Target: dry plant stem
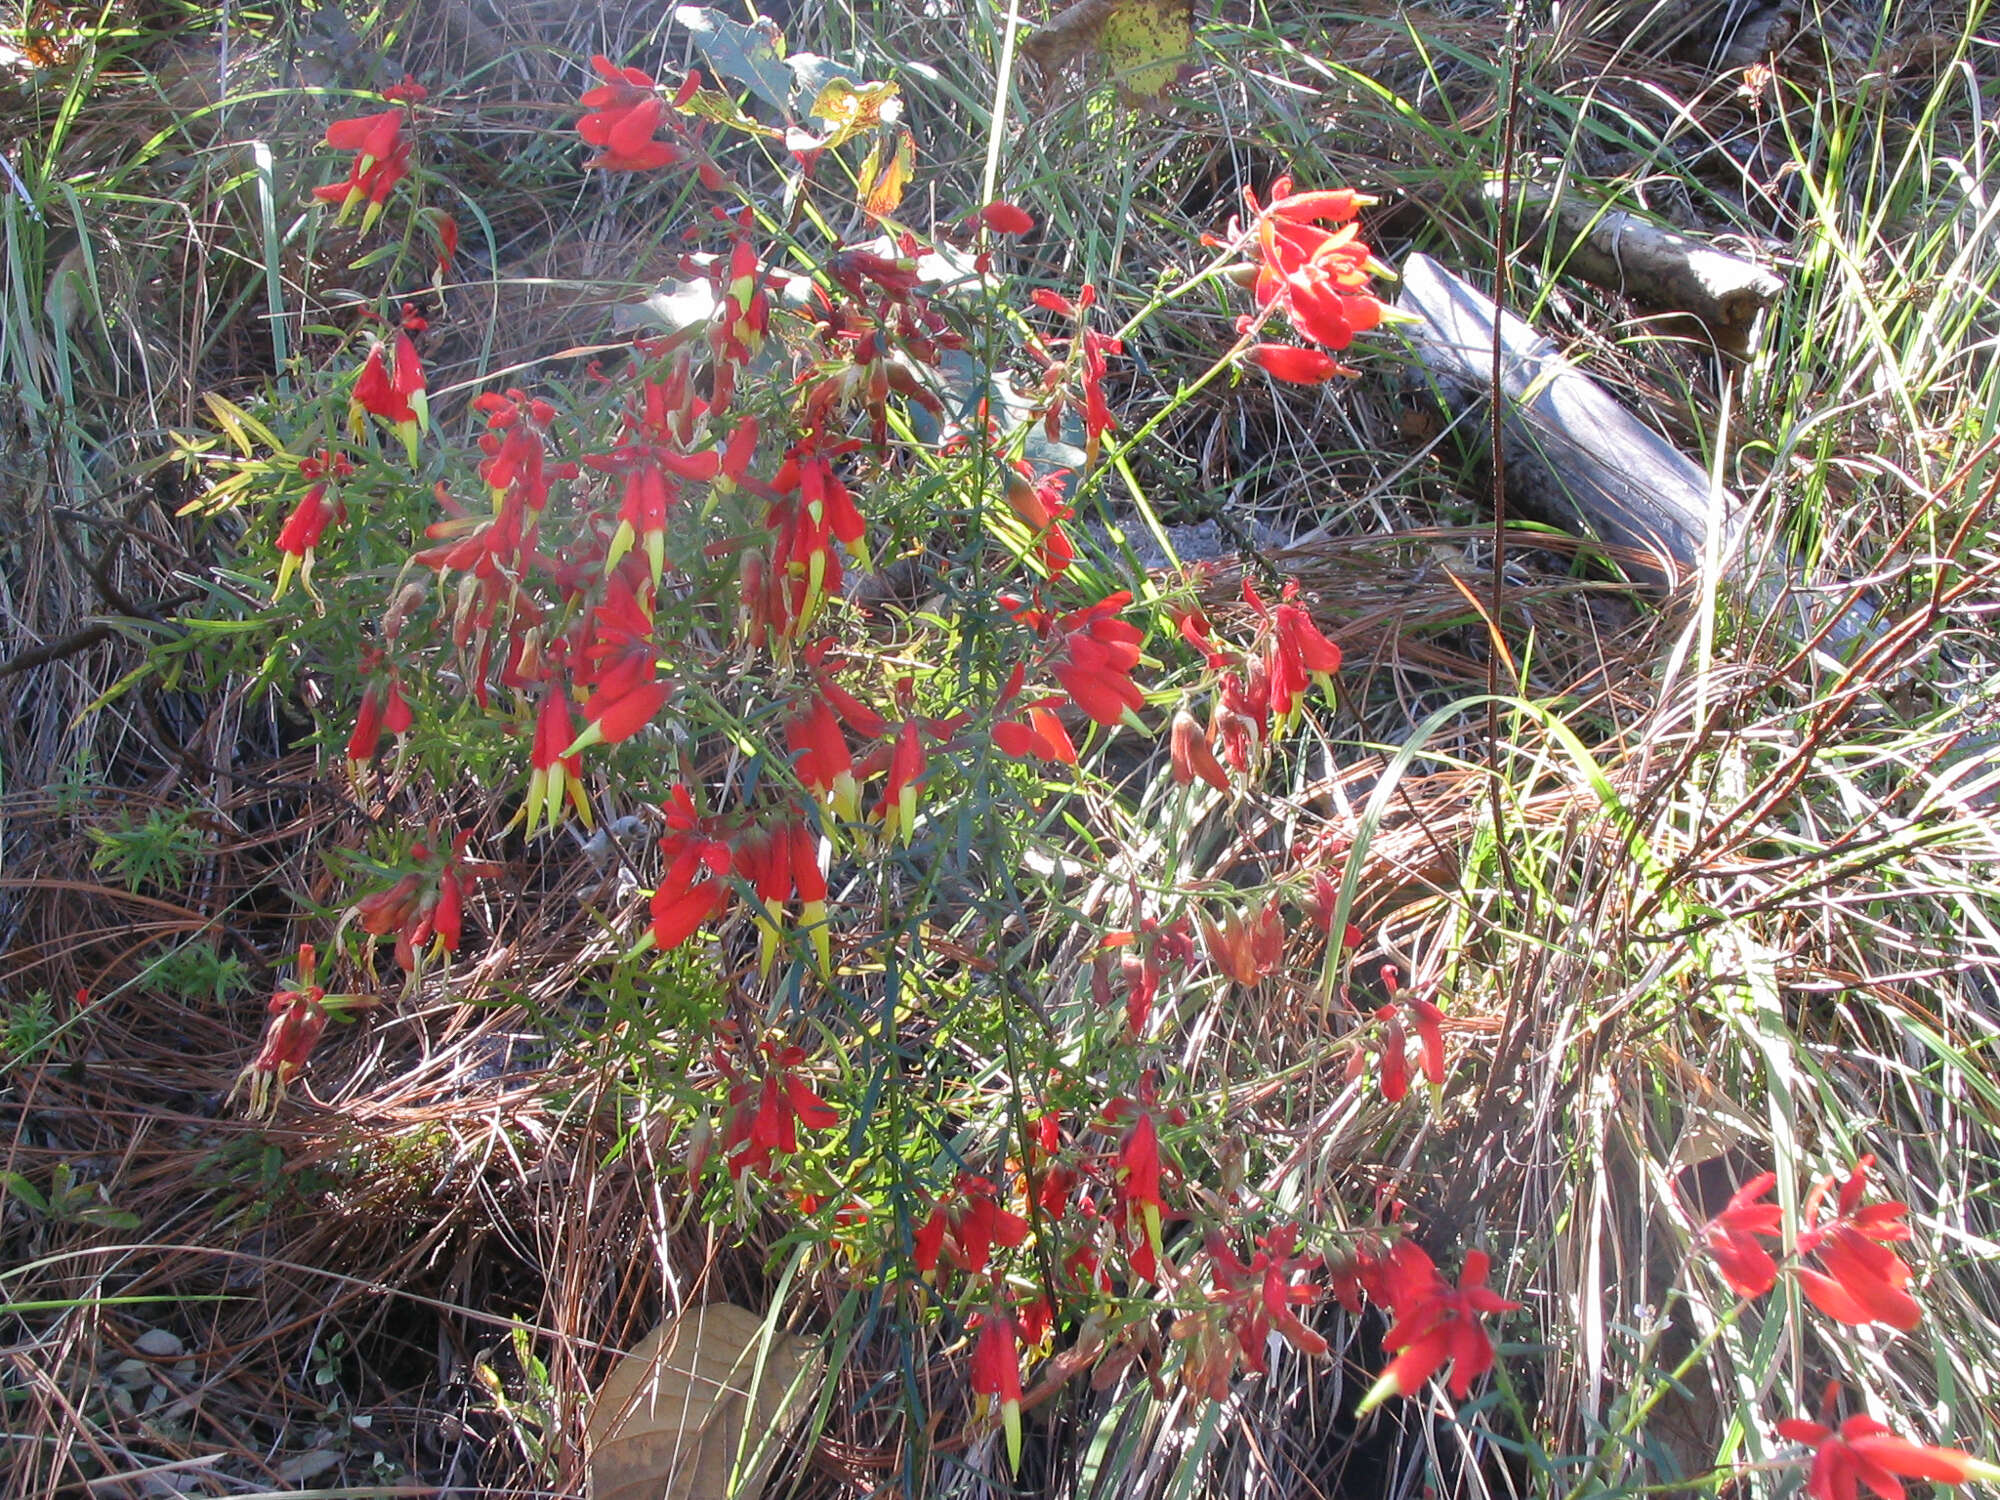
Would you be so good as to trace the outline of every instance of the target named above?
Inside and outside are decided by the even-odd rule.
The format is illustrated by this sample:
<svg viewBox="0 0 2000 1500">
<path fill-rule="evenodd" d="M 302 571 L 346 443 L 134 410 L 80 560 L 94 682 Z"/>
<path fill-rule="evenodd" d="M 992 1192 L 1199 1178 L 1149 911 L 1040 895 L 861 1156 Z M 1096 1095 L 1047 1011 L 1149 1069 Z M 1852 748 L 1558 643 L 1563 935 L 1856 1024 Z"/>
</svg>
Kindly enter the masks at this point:
<svg viewBox="0 0 2000 1500">
<path fill-rule="evenodd" d="M 1511 903 L 1518 898 L 1518 887 L 1507 844 L 1502 773 L 1500 668 L 1505 657 L 1506 564 L 1504 343 L 1502 320 L 1496 316 L 1492 335 L 1490 381 L 1490 437 L 1493 459 L 1491 489 L 1492 552 L 1489 609 L 1493 639 L 1488 649 L 1486 722 L 1489 796 L 1495 849 L 1503 886 Z M 1511 190 L 1513 149 L 1518 111 L 1522 52 L 1520 0 L 1515 0 L 1508 11 L 1506 48 L 1508 60 L 1499 145 L 1501 212 L 1494 216 L 1495 306 L 1504 310 L 1511 288 L 1510 220 L 1505 208 Z M 1500 1046 L 1476 1107 L 1475 1142 L 1483 1141 L 1500 1080 L 1511 1072 L 1515 1056 L 1527 1038 L 1517 1023 L 1520 985 L 1509 983 L 1500 1032 Z"/>
</svg>

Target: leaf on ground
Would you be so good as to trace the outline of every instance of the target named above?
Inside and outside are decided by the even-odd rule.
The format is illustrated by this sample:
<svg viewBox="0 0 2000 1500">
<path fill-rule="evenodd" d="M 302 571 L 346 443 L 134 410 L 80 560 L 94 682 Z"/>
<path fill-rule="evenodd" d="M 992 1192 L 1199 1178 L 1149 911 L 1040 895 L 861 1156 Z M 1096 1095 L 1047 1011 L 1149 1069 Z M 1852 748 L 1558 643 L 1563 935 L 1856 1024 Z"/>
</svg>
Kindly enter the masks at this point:
<svg viewBox="0 0 2000 1500">
<path fill-rule="evenodd" d="M 764 1317 L 729 1303 L 697 1307 L 646 1335 L 608 1374 L 587 1416 L 590 1500 L 756 1500 L 775 1460 L 784 1429 L 802 1415 L 821 1377 L 822 1359 L 809 1342 L 780 1332 L 766 1336 Z M 733 1491 L 729 1481 L 742 1465 Z"/>
<path fill-rule="evenodd" d="M 795 75 L 786 65 L 783 38 L 775 23 L 760 15 L 756 24 L 743 24 L 704 6 L 682 5 L 675 8 L 673 18 L 689 29 L 710 68 L 718 75 L 742 85 L 778 110 L 789 115 Z"/>
<path fill-rule="evenodd" d="M 1077 62 L 1095 63 L 1111 76 L 1125 95 L 1157 100 L 1173 82 L 1192 48 L 1192 0 L 1078 0 L 1023 42 L 1023 51 L 1046 76 Z"/>
</svg>

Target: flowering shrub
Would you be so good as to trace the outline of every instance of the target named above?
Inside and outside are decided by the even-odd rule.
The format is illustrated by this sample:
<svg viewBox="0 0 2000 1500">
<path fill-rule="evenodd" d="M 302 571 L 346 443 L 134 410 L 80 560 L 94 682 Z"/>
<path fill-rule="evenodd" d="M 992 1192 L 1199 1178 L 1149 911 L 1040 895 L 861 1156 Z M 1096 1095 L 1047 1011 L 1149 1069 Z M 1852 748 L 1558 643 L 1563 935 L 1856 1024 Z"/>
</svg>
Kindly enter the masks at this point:
<svg viewBox="0 0 2000 1500">
<path fill-rule="evenodd" d="M 996 1415 L 1018 1465 L 1030 1373 L 1063 1341 L 1115 1375 L 1168 1323 L 1182 1387 L 1216 1401 L 1285 1346 L 1304 1359 L 1330 1352 L 1308 1317 L 1326 1295 L 1385 1314 L 1387 1361 L 1358 1410 L 1398 1397 L 1467 1399 L 1496 1363 L 1491 1322 L 1523 1306 L 1488 1287 L 1488 1254 L 1468 1248 L 1452 1280 L 1400 1225 L 1349 1229 L 1219 1184 L 1198 1098 L 1159 1044 L 1189 992 L 1258 993 L 1326 947 L 1337 985 L 1366 944 L 1323 867 L 1265 891 L 1133 891 L 1123 928 L 1086 932 L 1067 995 L 1027 995 L 1016 968 L 1074 909 L 1021 876 L 1052 826 L 1104 832 L 1092 793 L 1104 746 L 1166 736 L 1158 771 L 1184 799 L 1240 806 L 1337 684 L 1343 657 L 1294 583 L 1269 598 L 1246 579 L 1241 616 L 1219 628 L 1177 583 L 1110 576 L 1077 520 L 1126 446 L 1106 385 L 1130 335 L 1093 287 L 1019 289 L 1008 272 L 1035 214 L 1004 200 L 972 205 L 925 234 L 899 219 L 903 171 L 884 166 L 889 116 L 848 104 L 830 129 L 773 131 L 692 72 L 666 93 L 645 70 L 595 57 L 575 125 L 592 172 L 685 174 L 708 248 L 682 259 L 680 292 L 702 315 L 630 341 L 569 379 L 480 390 L 461 411 L 434 410 L 422 352 L 432 319 L 385 285 L 378 315 L 319 374 L 348 406 L 344 437 L 310 403 L 261 424 L 277 447 L 249 471 L 270 481 L 274 621 L 344 707 L 321 736 L 330 770 L 385 821 L 377 856 L 358 860 L 334 943 L 371 972 L 376 940 L 389 940 L 410 982 L 454 955 L 502 863 L 621 818 L 651 825 L 643 902 L 598 912 L 626 975 L 678 974 L 691 994 L 675 1127 L 692 1186 L 717 1220 L 771 1214 L 905 1292 L 914 1314 L 962 1333 L 969 1391 Z M 1250 301 L 1210 374 L 1315 383 L 1350 372 L 1334 358 L 1382 320 L 1353 191 L 1296 191 L 1283 178 L 1217 241 L 1214 261 L 1161 301 L 1228 277 Z M 1823 1219 L 1825 1184 L 1810 1198 L 1791 1270 L 1815 1306 L 1839 1320 L 1914 1326 L 1900 1205 L 1861 1205 L 1864 1162 Z M 353 160 L 314 196 L 371 234 L 404 184 L 447 261 L 458 240 L 417 198 L 420 87 L 404 84 L 382 112 L 333 123 L 325 142 Z M 1382 1002 L 1333 1016 L 1356 1077 L 1372 1067 L 1381 1108 L 1410 1109 L 1410 1028 L 1433 1102 L 1450 1083 L 1448 1013 L 1394 964 L 1377 965 Z M 1849 1424 L 1814 1437 L 1813 1494 L 1835 1500 L 1898 1476 L 1968 1478 L 1979 1465 Z M 325 996 L 307 946 L 246 1077 L 252 1113 L 275 1110 L 335 1012 L 367 1002 Z M 1750 1184 L 1701 1235 L 1735 1291 L 1760 1297 L 1778 1278 L 1769 1178 Z M 787 154 L 791 192 L 828 206 L 777 227 L 731 173 L 731 132 Z M 924 607 L 868 606 L 854 580 L 893 560 L 928 572 Z M 468 810 L 449 837 L 393 827 L 424 799 Z M 1064 1008 L 1074 1045 L 1035 1048 L 1027 1021 L 1036 1003 Z M 1035 370 L 1018 403 L 996 401 L 995 369 Z M 848 240 L 809 226 L 863 222 Z"/>
</svg>

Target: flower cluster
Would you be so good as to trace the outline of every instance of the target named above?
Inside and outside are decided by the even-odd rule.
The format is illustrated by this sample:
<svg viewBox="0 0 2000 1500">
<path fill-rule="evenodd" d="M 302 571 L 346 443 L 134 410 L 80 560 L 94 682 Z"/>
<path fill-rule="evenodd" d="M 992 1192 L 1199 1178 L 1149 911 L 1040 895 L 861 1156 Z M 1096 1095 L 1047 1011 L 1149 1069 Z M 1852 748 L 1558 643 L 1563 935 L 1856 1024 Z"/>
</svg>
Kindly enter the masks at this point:
<svg viewBox="0 0 2000 1500">
<path fill-rule="evenodd" d="M 1251 221 L 1231 224 L 1231 242 L 1253 244 L 1256 258 L 1252 285 L 1258 311 L 1239 321 L 1238 333 L 1251 334 L 1276 313 L 1282 313 L 1300 336 L 1324 347 L 1319 349 L 1267 342 L 1250 345 L 1243 358 L 1275 377 L 1293 383 L 1315 384 L 1353 373 L 1324 351 L 1345 351 L 1357 335 L 1379 325 L 1384 308 L 1368 289 L 1371 276 L 1385 273 L 1359 235 L 1356 213 L 1373 201 L 1347 189 L 1293 193 L 1291 179 L 1282 177 L 1272 185 L 1270 204 L 1260 207 L 1252 190 L 1244 190 Z"/>
<path fill-rule="evenodd" d="M 414 117 L 414 107 L 426 99 L 429 91 L 406 75 L 402 82 L 383 90 L 383 97 L 396 106 L 379 113 L 334 121 L 325 132 L 325 145 L 354 153 L 346 178 L 313 189 L 313 197 L 324 203 L 339 205 L 335 222 L 343 224 L 356 205 L 367 202 L 361 225 L 363 234 L 372 229 L 396 185 L 408 174 L 412 143 L 405 130 Z"/>
<path fill-rule="evenodd" d="M 1492 1367 L 1495 1351 L 1480 1317 L 1518 1309 L 1522 1304 L 1502 1298 L 1486 1286 L 1490 1261 L 1484 1251 L 1467 1251 L 1456 1286 L 1446 1281 L 1431 1258 L 1414 1241 L 1403 1237 L 1378 1256 L 1364 1248 L 1342 1273 L 1383 1307 L 1393 1321 L 1383 1340 L 1383 1348 L 1396 1354 L 1358 1404 L 1358 1412 L 1366 1412 L 1392 1396 L 1412 1394 L 1449 1363 L 1448 1393 L 1463 1401 L 1475 1381 Z"/>
<path fill-rule="evenodd" d="M 1901 1202 L 1861 1203 L 1873 1157 L 1864 1155 L 1840 1186 L 1835 1213 L 1822 1219 L 1821 1212 L 1838 1176 L 1823 1177 L 1808 1194 L 1796 1243 L 1797 1259 L 1789 1268 L 1808 1298 L 1827 1316 L 1846 1324 L 1881 1323 L 1907 1332 L 1921 1322 L 1921 1308 L 1906 1291 L 1912 1272 L 1889 1246 L 1909 1240 L 1908 1205 Z M 1766 1172 L 1744 1184 L 1700 1234 L 1731 1288 L 1746 1298 L 1760 1298 L 1775 1286 L 1780 1266 L 1761 1242 L 1782 1234 L 1780 1207 L 1762 1201 L 1776 1185 L 1776 1175 Z"/>
<path fill-rule="evenodd" d="M 1782 1207 L 1764 1200 L 1777 1185 L 1776 1174 L 1764 1172 L 1744 1183 L 1699 1233 L 1699 1240 L 1732 1290 L 1748 1300 L 1771 1292 L 1782 1272 L 1789 1271 L 1814 1307 L 1841 1324 L 1878 1324 L 1909 1332 L 1922 1321 L 1922 1308 L 1907 1292 L 1912 1270 L 1889 1246 L 1909 1241 L 1908 1204 L 1898 1201 L 1862 1202 L 1873 1157 L 1864 1154 L 1844 1179 L 1831 1173 L 1814 1183 L 1802 1208 L 1794 1255 L 1782 1268 L 1765 1243 L 1783 1236 Z M 1777 1423 L 1778 1434 L 1813 1448 L 1805 1491 L 1816 1500 L 1857 1500 L 1862 1484 L 1882 1500 L 1902 1500 L 1904 1477 L 1949 1484 L 2000 1479 L 2000 1469 L 1958 1450 L 1914 1444 L 1867 1415 L 1854 1415 L 1836 1427 L 1797 1417 Z M 1823 1404 L 1831 1408 L 1839 1391 L 1830 1385 Z M 1824 1210 L 1838 1185 L 1833 1212 Z"/>
<path fill-rule="evenodd" d="M 1329 693 L 1342 659 L 1339 647 L 1322 633 L 1301 601 L 1297 582 L 1288 582 L 1276 606 L 1270 605 L 1246 575 L 1241 588 L 1255 625 L 1253 641 L 1244 649 L 1216 642 L 1209 619 L 1199 610 L 1184 610 L 1178 619 L 1181 636 L 1203 654 L 1215 700 L 1205 729 L 1191 713 L 1175 726 L 1173 767 L 1176 780 L 1187 786 L 1198 776 L 1221 791 L 1229 782 L 1214 750 L 1219 743 L 1226 764 L 1242 775 L 1259 772 L 1271 738 L 1292 728 L 1302 716 L 1305 697 L 1314 685 Z"/>
<path fill-rule="evenodd" d="M 498 865 L 465 857 L 472 833 L 462 831 L 453 837 L 449 850 L 438 855 L 422 840 L 412 845 L 408 859 L 418 867 L 404 872 L 388 887 L 360 899 L 347 916 L 371 937 L 393 937 L 397 962 L 406 973 L 416 973 L 428 944 L 438 956 L 456 954 L 461 944 L 465 895 L 473 883 L 499 875 Z"/>
<path fill-rule="evenodd" d="M 248 1090 L 247 1112 L 252 1119 L 271 1116 L 283 1099 L 289 1085 L 300 1075 L 330 1020 L 377 1003 L 372 998 L 356 995 L 330 995 L 316 981 L 317 955 L 313 944 L 301 944 L 297 951 L 296 978 L 292 986 L 277 989 L 268 1001 L 266 1029 L 258 1053 L 239 1075 L 229 1097 L 233 1101 L 239 1091 Z"/>
</svg>

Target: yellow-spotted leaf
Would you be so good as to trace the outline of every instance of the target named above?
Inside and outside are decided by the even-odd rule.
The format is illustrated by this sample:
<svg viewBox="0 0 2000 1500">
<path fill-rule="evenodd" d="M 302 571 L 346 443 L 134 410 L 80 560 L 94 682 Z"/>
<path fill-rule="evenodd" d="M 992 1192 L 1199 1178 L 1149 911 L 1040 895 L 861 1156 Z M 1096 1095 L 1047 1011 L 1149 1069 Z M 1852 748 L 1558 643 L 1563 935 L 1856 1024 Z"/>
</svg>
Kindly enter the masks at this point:
<svg viewBox="0 0 2000 1500">
<path fill-rule="evenodd" d="M 1157 100 L 1174 81 L 1192 49 L 1192 0 L 1078 0 L 1026 40 L 1022 49 L 1047 76 L 1080 61 L 1091 71 L 1106 73 L 1126 97 Z"/>
</svg>

